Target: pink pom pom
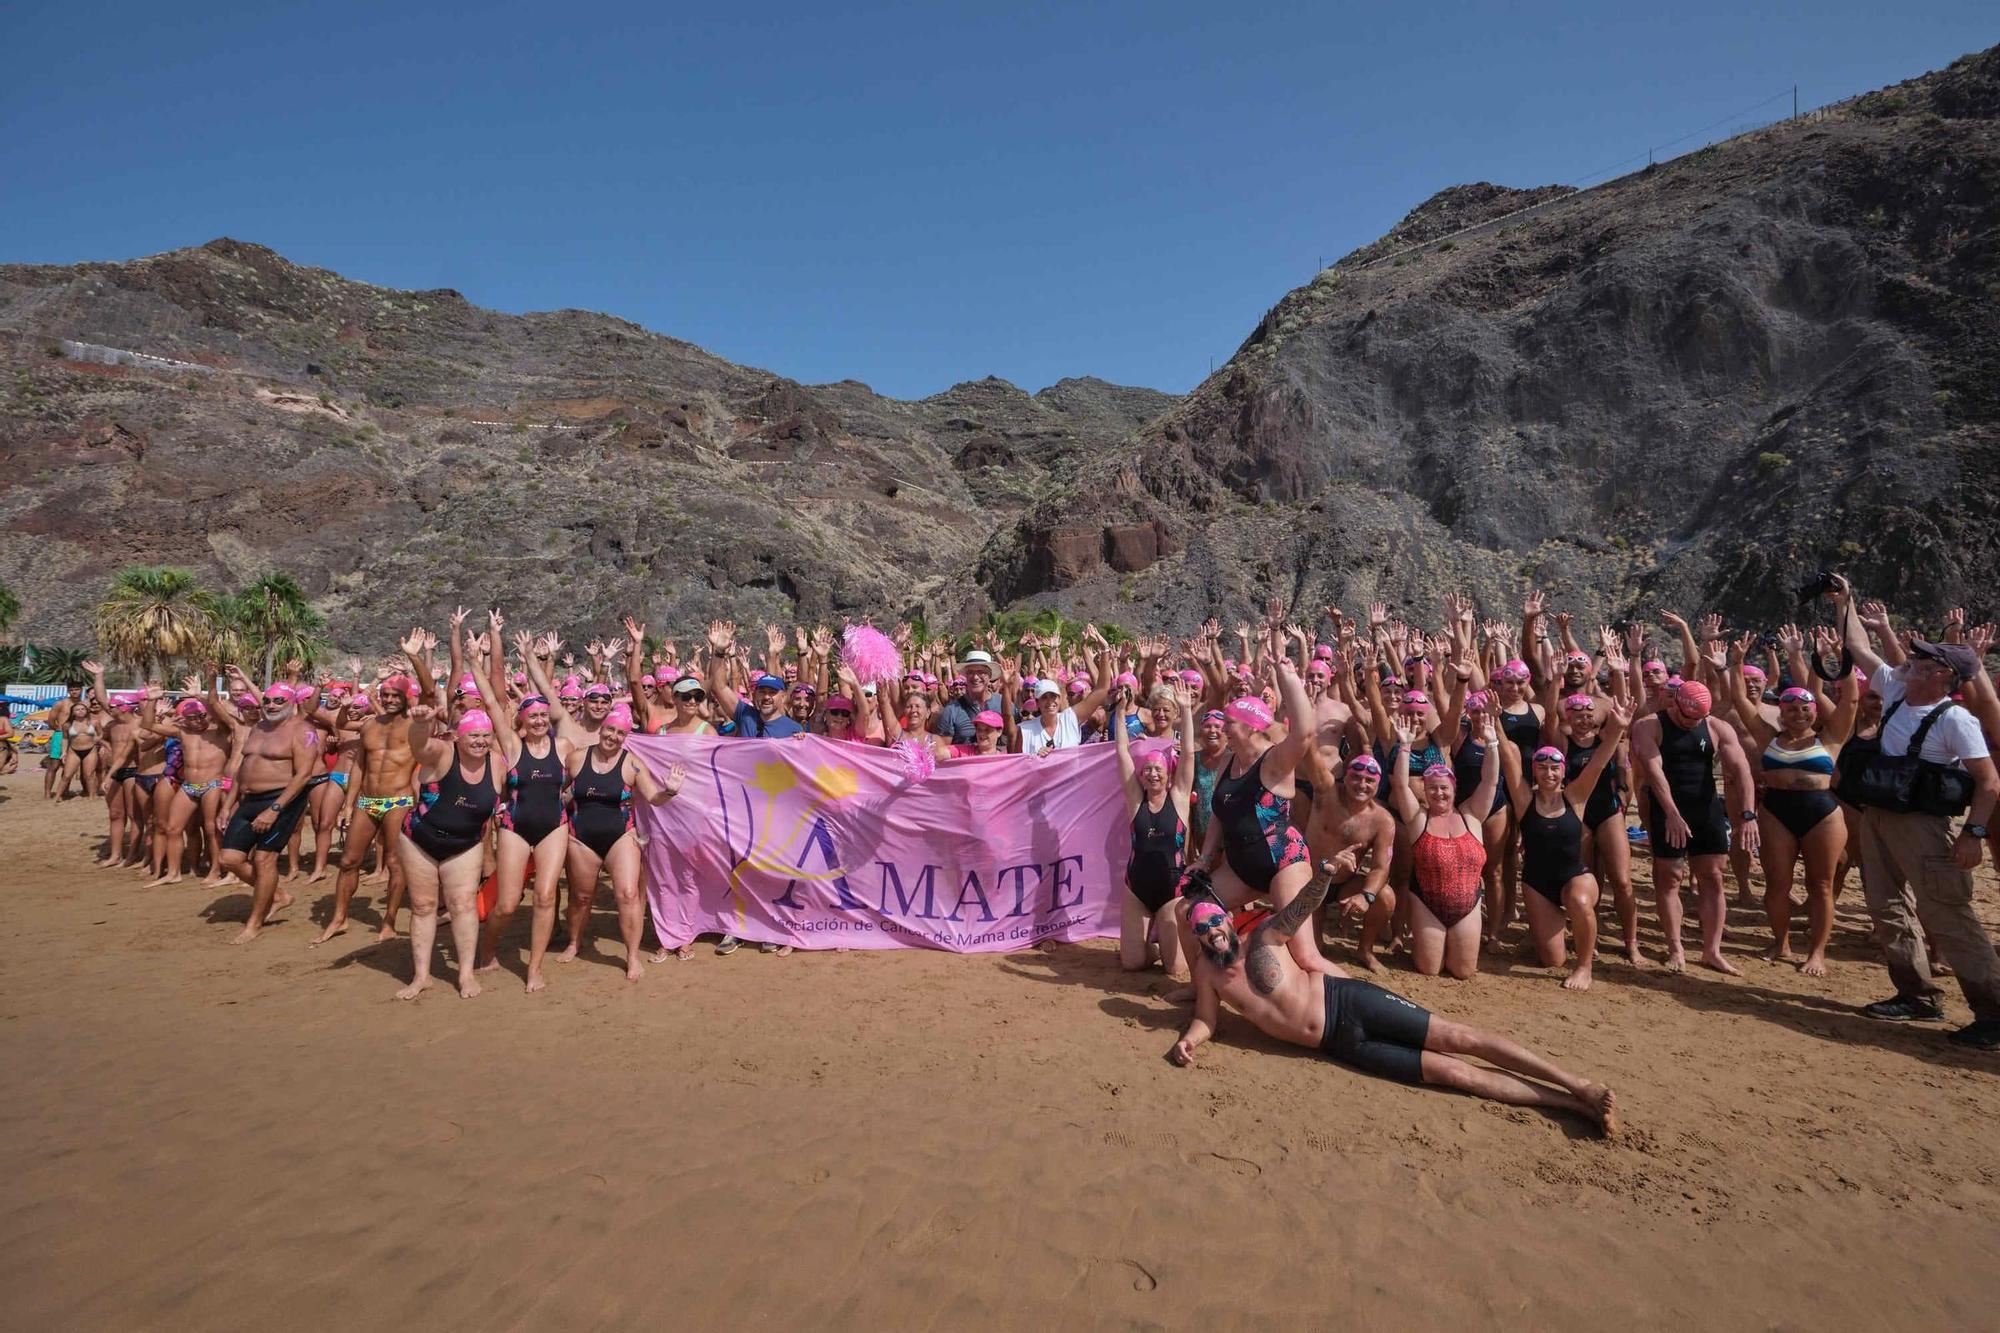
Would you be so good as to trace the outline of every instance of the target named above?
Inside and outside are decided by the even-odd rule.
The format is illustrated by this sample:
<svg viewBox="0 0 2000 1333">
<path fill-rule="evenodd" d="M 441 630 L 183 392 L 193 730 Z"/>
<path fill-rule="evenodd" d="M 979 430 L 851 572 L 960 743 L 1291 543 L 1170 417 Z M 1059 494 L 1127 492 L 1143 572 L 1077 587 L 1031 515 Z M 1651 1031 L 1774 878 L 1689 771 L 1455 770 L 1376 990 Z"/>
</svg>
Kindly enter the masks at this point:
<svg viewBox="0 0 2000 1333">
<path fill-rule="evenodd" d="M 935 753 L 931 744 L 923 740 L 904 738 L 896 744 L 914 781 L 923 782 L 934 772 L 936 764 Z"/>
<path fill-rule="evenodd" d="M 878 683 L 900 679 L 904 671 L 900 651 L 889 637 L 868 626 L 850 624 L 844 632 L 841 660 L 864 683 Z"/>
</svg>

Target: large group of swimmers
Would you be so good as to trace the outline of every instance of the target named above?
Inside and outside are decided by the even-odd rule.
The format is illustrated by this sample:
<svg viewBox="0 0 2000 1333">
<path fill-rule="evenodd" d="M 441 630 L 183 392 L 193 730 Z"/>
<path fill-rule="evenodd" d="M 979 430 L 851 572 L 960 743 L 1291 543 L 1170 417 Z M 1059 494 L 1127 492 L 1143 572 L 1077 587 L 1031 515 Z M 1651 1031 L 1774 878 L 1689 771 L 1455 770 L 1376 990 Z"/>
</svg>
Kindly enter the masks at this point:
<svg viewBox="0 0 2000 1333">
<path fill-rule="evenodd" d="M 1883 1020 L 1942 1019 L 1935 974 L 1951 967 L 1975 1015 L 1952 1039 L 1980 1050 L 2000 1048 L 2000 969 L 1970 897 L 1996 794 L 2000 701 L 1982 663 L 1995 631 L 1953 611 L 1932 640 L 1904 631 L 1835 575 L 1825 580 L 1826 626 L 1726 633 L 1719 618 L 1658 613 L 1660 641 L 1640 622 L 1584 629 L 1535 593 L 1505 622 L 1452 594 L 1423 626 L 1376 603 L 1354 618 L 1331 606 L 1310 629 L 1275 603 L 1229 630 L 1212 618 L 1184 639 L 982 635 L 925 643 L 897 625 L 898 669 L 864 680 L 834 630 L 710 623 L 685 655 L 633 619 L 577 656 L 553 633 L 510 632 L 501 612 L 451 615 L 446 642 L 418 627 L 369 673 L 355 659 L 345 680 L 289 662 L 262 684 L 222 662 L 170 689 L 107 692 L 101 667 L 54 708 L 45 793 L 102 795 L 109 822 L 100 866 L 130 866 L 161 886 L 204 866 L 209 885 L 240 878 L 253 892 L 238 944 L 254 941 L 292 898 L 287 881 L 336 879 L 315 946 L 343 934 L 372 854 L 382 941 L 410 905 L 411 999 L 429 987 L 439 918 L 448 920 L 460 995 L 475 996 L 515 912 L 532 901 L 524 974 L 528 992 L 546 987 L 545 962 L 587 949 L 598 881 L 611 881 L 629 978 L 643 976 L 647 911 L 633 803 L 673 801 L 683 773 L 658 776 L 625 747 L 632 733 L 782 740 L 802 735 L 923 752 L 926 762 L 1113 745 L 1132 835 L 1118 951 L 1127 969 L 1163 968 L 1195 1013 L 1168 1058 L 1184 1065 L 1213 1033 L 1224 1001 L 1263 1030 L 1372 1072 L 1615 1121 L 1612 1095 L 1495 1034 L 1444 1020 L 1332 963 L 1325 942 L 1379 977 L 1390 955 L 1420 974 L 1467 978 L 1523 924 L 1526 950 L 1576 992 L 1596 982 L 1602 897 L 1626 963 L 1645 967 L 1631 869 L 1635 848 L 1649 855 L 1665 968 L 1685 967 L 1682 892 L 1695 890 L 1699 966 L 1738 975 L 1723 947 L 1729 875 L 1747 899 L 1753 858 L 1762 863 L 1769 960 L 1824 976 L 1837 896 L 1856 869 L 1897 994 L 1863 1010 Z M 649 961 L 691 957 L 692 940 L 659 940 Z M 1798 892 L 1804 898 L 1803 947 L 1794 948 Z"/>
</svg>

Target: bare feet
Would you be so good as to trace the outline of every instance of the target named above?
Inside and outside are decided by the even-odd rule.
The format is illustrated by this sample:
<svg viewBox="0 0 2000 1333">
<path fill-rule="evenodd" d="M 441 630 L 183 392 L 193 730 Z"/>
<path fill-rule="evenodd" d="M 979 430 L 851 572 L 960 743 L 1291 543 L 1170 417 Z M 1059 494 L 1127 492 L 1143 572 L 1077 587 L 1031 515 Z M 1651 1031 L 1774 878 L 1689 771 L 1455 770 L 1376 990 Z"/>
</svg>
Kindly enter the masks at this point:
<svg viewBox="0 0 2000 1333">
<path fill-rule="evenodd" d="M 1182 1004 L 1192 1002 L 1195 997 L 1195 988 L 1191 985 L 1183 985 L 1169 991 L 1163 998 L 1170 1003 Z"/>
<path fill-rule="evenodd" d="M 396 998 L 400 1000 L 414 1000 L 425 990 L 430 986 L 432 980 L 428 975 L 417 979 L 409 985 L 396 992 Z"/>
<path fill-rule="evenodd" d="M 1625 957 L 1628 963 L 1634 967 L 1642 967 L 1644 963 L 1637 937 L 1625 942 Z"/>
<path fill-rule="evenodd" d="M 1617 1134 L 1620 1128 L 1614 1093 L 1608 1086 L 1587 1082 L 1579 1095 L 1604 1135 L 1609 1136 Z"/>
<path fill-rule="evenodd" d="M 1702 966 L 1728 975 L 1741 976 L 1741 971 L 1718 952 L 1713 953 L 1704 953 L 1700 961 Z"/>
<path fill-rule="evenodd" d="M 483 963 L 478 964 L 475 970 L 481 972 L 498 970 L 501 966 L 497 958 L 496 954 Z"/>
<path fill-rule="evenodd" d="M 560 963 L 569 963 L 575 961 L 579 950 L 574 942 L 555 955 L 555 960 Z"/>
<path fill-rule="evenodd" d="M 276 891 L 274 900 L 266 916 L 267 924 L 273 915 L 292 905 L 295 899 L 290 893 L 281 888 Z"/>
<path fill-rule="evenodd" d="M 241 933 L 231 939 L 230 943 L 234 945 L 246 944 L 257 939 L 261 932 L 261 926 L 246 925 Z"/>
<path fill-rule="evenodd" d="M 1359 967 L 1368 972 L 1376 972 L 1381 970 L 1382 965 L 1375 956 L 1372 946 L 1371 948 L 1357 951 L 1356 962 Z"/>
<path fill-rule="evenodd" d="M 1824 977 L 1827 973 L 1826 965 L 1823 954 L 1815 952 L 1809 955 L 1800 965 L 1800 970 L 1804 975 L 1812 977 Z"/>
<path fill-rule="evenodd" d="M 527 993 L 536 993 L 546 988 L 546 980 L 538 970 L 530 970 L 527 976 L 525 989 Z"/>
<path fill-rule="evenodd" d="M 1680 949 L 1674 949 L 1669 952 L 1664 964 L 1667 971 L 1678 973 L 1685 971 L 1685 960 L 1684 951 Z"/>
<path fill-rule="evenodd" d="M 645 970 L 644 965 L 636 955 L 628 963 L 626 974 L 628 982 L 637 982 L 644 976 Z"/>
<path fill-rule="evenodd" d="M 311 875 L 307 881 L 308 884 L 313 884 L 321 882 L 328 877 L 329 870 L 322 868 Z"/>
<path fill-rule="evenodd" d="M 1561 984 L 1563 989 L 1578 991 L 1590 990 L 1592 983 L 1592 965 L 1585 964 L 1578 967 L 1565 977 Z"/>
<path fill-rule="evenodd" d="M 458 992 L 461 998 L 468 999 L 478 996 L 481 992 L 481 988 L 472 969 L 463 969 L 460 974 L 458 988 Z"/>
<path fill-rule="evenodd" d="M 376 938 L 378 943 L 392 941 L 398 937 L 393 923 L 385 922 L 378 931 Z"/>
<path fill-rule="evenodd" d="M 1758 956 L 1766 961 L 1774 963 L 1789 963 L 1793 961 L 1788 940 L 1780 940 L 1760 951 Z"/>
<path fill-rule="evenodd" d="M 308 947 L 317 947 L 338 936 L 344 934 L 347 928 L 347 923 L 343 918 L 330 923 L 311 943 Z"/>
<path fill-rule="evenodd" d="M 142 887 L 153 888 L 181 882 L 182 877 L 179 873 L 178 874 L 164 875 L 147 882 Z"/>
</svg>

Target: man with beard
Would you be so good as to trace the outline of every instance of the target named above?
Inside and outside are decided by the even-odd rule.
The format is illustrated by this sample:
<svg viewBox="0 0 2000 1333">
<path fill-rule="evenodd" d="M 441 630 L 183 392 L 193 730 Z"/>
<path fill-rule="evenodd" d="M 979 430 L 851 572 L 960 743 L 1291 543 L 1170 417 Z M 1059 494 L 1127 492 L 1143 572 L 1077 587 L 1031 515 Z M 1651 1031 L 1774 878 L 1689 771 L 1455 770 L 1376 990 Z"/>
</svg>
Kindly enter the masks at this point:
<svg viewBox="0 0 2000 1333">
<path fill-rule="evenodd" d="M 291 689 L 277 683 L 264 688 L 258 718 L 246 739 L 238 778 L 243 794 L 222 839 L 223 867 L 253 885 L 253 900 L 248 922 L 231 943 L 245 944 L 258 938 L 277 897 L 277 860 L 307 804 L 306 785 L 319 769 L 316 749 L 305 742 L 306 728 L 300 725 Z"/>
<path fill-rule="evenodd" d="M 734 622 L 711 622 L 707 629 L 709 660 L 706 683 L 708 693 L 735 728 L 729 734 L 741 739 L 785 739 L 806 733 L 806 727 L 789 714 L 783 680 L 764 671 L 751 678 L 752 699 L 744 700 L 728 680 L 728 662 L 734 646 Z"/>
<path fill-rule="evenodd" d="M 1407 999 L 1330 966 L 1325 973 L 1304 971 L 1290 955 L 1287 941 L 1311 919 L 1336 876 L 1356 873 L 1352 848 L 1319 871 L 1282 909 L 1245 908 L 1233 917 L 1200 878 L 1189 886 L 1184 902 L 1198 950 L 1192 960 L 1196 990 L 1195 1015 L 1167 1055 L 1173 1065 L 1192 1066 L 1196 1049 L 1215 1035 L 1224 1001 L 1270 1037 L 1320 1051 L 1336 1064 L 1414 1085 L 1432 1086 L 1507 1103 L 1575 1114 L 1609 1136 L 1619 1129 L 1614 1095 L 1608 1087 L 1578 1078 L 1504 1036 L 1433 1016 Z"/>
<path fill-rule="evenodd" d="M 417 759 L 410 745 L 410 707 L 415 699 L 431 697 L 433 685 L 423 658 L 423 633 L 419 628 L 400 644 L 415 676 L 393 675 L 381 682 L 376 694 L 377 714 L 361 724 L 359 777 L 352 784 L 345 820 L 348 830 L 338 869 L 333 917 L 313 943 L 318 945 L 346 931 L 349 908 L 370 844 L 378 845 L 378 863 L 388 869 L 388 889 L 378 940 L 393 940 L 405 886 L 396 851 L 405 812 L 415 807 L 413 779 Z"/>
</svg>

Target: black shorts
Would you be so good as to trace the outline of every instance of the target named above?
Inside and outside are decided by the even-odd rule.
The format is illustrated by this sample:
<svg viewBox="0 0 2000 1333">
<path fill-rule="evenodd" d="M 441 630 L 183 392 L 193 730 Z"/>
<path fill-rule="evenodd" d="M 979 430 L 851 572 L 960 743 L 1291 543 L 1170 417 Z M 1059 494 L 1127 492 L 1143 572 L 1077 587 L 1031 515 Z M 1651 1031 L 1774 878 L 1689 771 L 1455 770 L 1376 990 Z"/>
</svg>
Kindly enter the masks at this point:
<svg viewBox="0 0 2000 1333">
<path fill-rule="evenodd" d="M 1665 813 L 1657 799 L 1652 803 L 1648 815 L 1649 847 L 1654 859 L 1675 860 L 1714 855 L 1726 855 L 1730 849 L 1730 826 L 1721 796 L 1711 792 L 1705 800 L 1697 793 L 1684 804 L 1676 794 L 1676 802 L 1690 831 L 1686 844 L 1679 848 L 1671 847 L 1667 842 Z"/>
<path fill-rule="evenodd" d="M 1431 1020 L 1429 1012 L 1408 1000 L 1368 981 L 1325 976 L 1325 1028 L 1319 1049 L 1332 1060 L 1358 1070 L 1412 1084 L 1422 1084 L 1421 1054 Z"/>
<path fill-rule="evenodd" d="M 307 788 L 281 809 L 269 830 L 260 836 L 252 826 L 252 821 L 275 805 L 283 789 L 245 794 L 226 828 L 222 841 L 223 849 L 241 852 L 261 851 L 274 853 L 283 849 L 308 804 Z"/>
</svg>

